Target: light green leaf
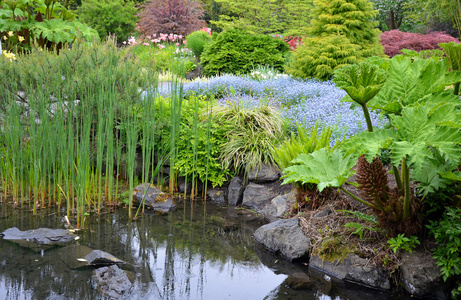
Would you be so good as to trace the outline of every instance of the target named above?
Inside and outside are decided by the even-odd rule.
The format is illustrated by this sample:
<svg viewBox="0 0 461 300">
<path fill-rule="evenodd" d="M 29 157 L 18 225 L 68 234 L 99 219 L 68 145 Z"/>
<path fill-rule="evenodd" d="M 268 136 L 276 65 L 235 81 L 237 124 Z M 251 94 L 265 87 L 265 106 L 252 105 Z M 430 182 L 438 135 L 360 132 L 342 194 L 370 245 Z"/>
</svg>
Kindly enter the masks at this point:
<svg viewBox="0 0 461 300">
<path fill-rule="evenodd" d="M 311 154 L 301 154 L 292 162 L 297 164 L 282 170 L 285 175 L 284 183 L 299 182 L 303 184 L 308 183 L 316 183 L 320 192 L 327 187 L 341 187 L 355 172 L 350 170 L 356 164 L 356 160 L 352 155 L 346 156 L 339 150 L 337 149 L 330 153 L 326 148 L 314 152 Z"/>
</svg>

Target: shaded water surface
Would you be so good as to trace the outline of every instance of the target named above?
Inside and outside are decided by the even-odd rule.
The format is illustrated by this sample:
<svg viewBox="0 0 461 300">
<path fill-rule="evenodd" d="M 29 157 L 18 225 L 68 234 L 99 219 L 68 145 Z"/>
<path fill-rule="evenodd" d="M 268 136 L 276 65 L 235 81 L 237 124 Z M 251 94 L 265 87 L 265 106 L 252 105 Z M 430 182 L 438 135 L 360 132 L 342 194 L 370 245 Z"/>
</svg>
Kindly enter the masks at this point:
<svg viewBox="0 0 461 300">
<path fill-rule="evenodd" d="M 199 201 L 193 203 L 177 201 L 178 209 L 171 214 L 161 216 L 148 212 L 137 221 L 128 222 L 127 211 L 121 209 L 116 213 L 89 216 L 86 224 L 87 230 L 79 233 L 80 239 L 74 243 L 108 252 L 128 263 L 125 268 L 133 281 L 133 288 L 125 295 L 127 299 L 249 299 L 339 299 L 396 299 L 385 294 L 355 287 L 349 287 L 303 265 L 295 265 L 261 249 L 253 243 L 252 235 L 255 229 L 264 224 L 263 220 L 246 211 L 219 207 L 209 203 L 205 205 Z M 38 252 L 15 244 L 0 238 L 0 299 L 105 299 L 96 288 L 91 268 L 73 270 L 64 263 L 66 250 L 60 247 Z M 62 212 L 55 210 L 42 211 L 37 217 L 25 210 L 14 210 L 8 206 L 0 204 L 0 233 L 11 226 L 25 230 L 43 227 L 62 228 Z"/>
</svg>

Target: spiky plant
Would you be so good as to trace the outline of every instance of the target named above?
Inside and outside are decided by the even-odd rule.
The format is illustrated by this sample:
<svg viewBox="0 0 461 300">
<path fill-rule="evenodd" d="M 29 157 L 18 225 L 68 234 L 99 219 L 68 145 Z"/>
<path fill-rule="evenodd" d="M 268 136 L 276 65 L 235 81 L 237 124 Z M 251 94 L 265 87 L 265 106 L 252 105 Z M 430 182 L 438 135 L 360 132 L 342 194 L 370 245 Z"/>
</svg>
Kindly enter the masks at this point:
<svg viewBox="0 0 461 300">
<path fill-rule="evenodd" d="M 371 163 L 367 161 L 364 155 L 363 155 L 358 158 L 356 173 L 357 181 L 363 198 L 367 201 L 376 205 L 382 211 L 384 211 L 390 196 L 390 190 L 388 185 L 387 172 L 379 158 L 375 157 Z"/>
</svg>

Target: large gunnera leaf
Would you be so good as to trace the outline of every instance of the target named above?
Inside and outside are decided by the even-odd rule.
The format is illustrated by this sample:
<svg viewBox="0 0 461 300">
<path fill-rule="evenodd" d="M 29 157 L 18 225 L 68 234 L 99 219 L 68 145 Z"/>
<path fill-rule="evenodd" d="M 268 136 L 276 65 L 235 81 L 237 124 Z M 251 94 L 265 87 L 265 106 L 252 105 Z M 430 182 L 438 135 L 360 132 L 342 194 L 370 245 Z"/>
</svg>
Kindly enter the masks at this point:
<svg viewBox="0 0 461 300">
<path fill-rule="evenodd" d="M 292 183 L 296 182 L 301 184 L 312 183 L 317 184 L 320 193 L 325 187 L 341 187 L 355 172 L 350 170 L 356 164 L 356 158 L 350 155 L 345 156 L 342 151 L 335 149 L 331 153 L 325 148 L 314 152 L 311 154 L 301 154 L 294 160 L 291 162 L 296 164 L 283 170 L 284 175 L 284 183 Z"/>
</svg>

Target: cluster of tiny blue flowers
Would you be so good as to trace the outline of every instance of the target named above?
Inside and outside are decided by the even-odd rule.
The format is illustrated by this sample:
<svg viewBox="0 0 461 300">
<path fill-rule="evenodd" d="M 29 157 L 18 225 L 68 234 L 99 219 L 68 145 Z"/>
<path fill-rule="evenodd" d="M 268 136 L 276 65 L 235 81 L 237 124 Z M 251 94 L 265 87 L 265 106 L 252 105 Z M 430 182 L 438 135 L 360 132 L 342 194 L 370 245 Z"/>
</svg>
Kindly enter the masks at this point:
<svg viewBox="0 0 461 300">
<path fill-rule="evenodd" d="M 333 140 L 337 140 L 348 137 L 367 129 L 365 120 L 361 108 L 350 109 L 350 103 L 340 101 L 347 94 L 342 90 L 338 88 L 331 81 L 321 82 L 314 80 L 301 80 L 291 78 L 285 75 L 274 79 L 257 81 L 247 77 L 231 75 L 225 75 L 206 80 L 184 84 L 184 92 L 187 94 L 192 92 L 214 97 L 224 104 L 226 102 L 235 101 L 251 107 L 264 103 L 281 109 L 283 116 L 289 119 L 294 128 L 296 123 L 304 124 L 308 127 L 313 126 L 319 119 L 321 127 L 328 125 L 334 128 Z M 373 126 L 380 127 L 385 123 L 385 118 L 374 112 L 369 112 Z"/>
</svg>

